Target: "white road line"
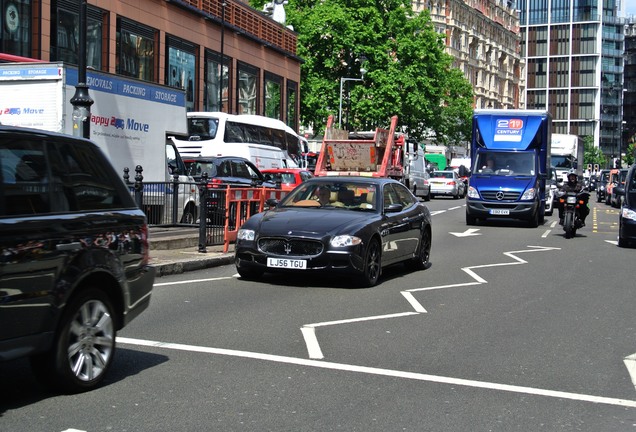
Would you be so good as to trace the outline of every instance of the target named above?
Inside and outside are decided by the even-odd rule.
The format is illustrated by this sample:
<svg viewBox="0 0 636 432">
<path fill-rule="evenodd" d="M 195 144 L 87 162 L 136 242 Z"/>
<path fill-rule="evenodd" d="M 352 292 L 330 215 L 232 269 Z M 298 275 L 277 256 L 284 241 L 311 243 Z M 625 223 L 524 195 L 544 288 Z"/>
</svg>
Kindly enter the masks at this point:
<svg viewBox="0 0 636 432">
<path fill-rule="evenodd" d="M 381 319 L 385 319 L 394 318 L 412 315 L 416 315 L 419 313 L 413 312 L 403 312 L 401 313 L 389 314 L 372 316 L 362 317 L 333 321 L 317 323 L 307 324 L 302 327 L 309 327 L 313 328 L 318 327 L 345 324 L 367 321 Z"/>
<path fill-rule="evenodd" d="M 487 283 L 486 281 L 482 282 L 478 281 L 476 282 L 472 282 L 456 284 L 446 285 L 435 286 L 431 287 L 427 287 L 411 289 L 407 290 L 407 292 L 414 292 L 421 291 L 436 290 L 440 289 L 453 288 L 465 286 L 481 285 L 483 283 Z"/>
<path fill-rule="evenodd" d="M 403 371 L 338 363 L 253 352 L 170 343 L 129 338 L 118 337 L 117 342 L 122 344 L 201 353 L 229 356 L 326 369 L 344 371 L 413 380 L 418 381 L 452 385 L 538 396 L 625 407 L 636 408 L 636 401 L 630 400 L 543 389 L 529 387 L 488 382 Z"/>
<path fill-rule="evenodd" d="M 555 248 L 529 245 L 531 249 L 505 252 L 504 255 L 516 261 L 513 262 L 497 263 L 462 268 L 461 270 L 465 272 L 475 280 L 474 282 L 440 286 L 419 288 L 402 291 L 401 293 L 409 303 L 415 312 L 407 312 L 394 314 L 363 317 L 318 323 L 305 324 L 301 329 L 306 344 L 308 348 L 309 357 L 313 359 L 322 359 L 324 356 L 320 348 L 315 331 L 309 332 L 303 331 L 303 328 L 312 328 L 346 324 L 356 322 L 393 318 L 423 313 L 427 313 L 426 310 L 411 293 L 413 292 L 445 288 L 458 287 L 485 284 L 486 280 L 473 271 L 475 269 L 524 264 L 528 262 L 514 254 L 540 251 L 559 250 L 559 248 Z"/>
<path fill-rule="evenodd" d="M 426 309 L 421 305 L 409 291 L 403 291 L 401 293 L 411 305 L 416 312 L 421 313 L 427 313 Z"/>
<path fill-rule="evenodd" d="M 154 287 L 165 286 L 194 283 L 203 282 L 215 281 L 232 279 L 233 278 L 237 276 L 236 274 L 235 276 L 227 277 L 221 277 L 204 279 L 190 280 L 179 281 L 162 283 L 155 284 L 153 285 Z"/>
<path fill-rule="evenodd" d="M 463 207 L 464 206 L 455 206 L 457 207 L 453 207 L 446 209 L 449 211 L 459 209 Z"/>
<path fill-rule="evenodd" d="M 547 238 L 549 234 L 551 231 L 551 229 L 546 230 L 543 234 L 542 237 L 543 238 Z"/>
<path fill-rule="evenodd" d="M 301 331 L 303 335 L 307 349 L 309 358 L 316 359 L 323 359 L 324 357 L 319 344 L 316 337 L 314 327 L 302 327 Z"/>
</svg>

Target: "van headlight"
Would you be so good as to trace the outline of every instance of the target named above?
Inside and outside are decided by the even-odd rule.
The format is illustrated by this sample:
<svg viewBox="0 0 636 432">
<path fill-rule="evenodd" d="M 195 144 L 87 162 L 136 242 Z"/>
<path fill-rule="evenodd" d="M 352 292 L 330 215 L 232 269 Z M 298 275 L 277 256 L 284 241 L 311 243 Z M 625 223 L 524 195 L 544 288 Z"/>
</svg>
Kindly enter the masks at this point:
<svg viewBox="0 0 636 432">
<path fill-rule="evenodd" d="M 520 199 L 523 200 L 531 200 L 535 198 L 536 192 L 535 188 L 530 188 L 526 190 Z"/>
<path fill-rule="evenodd" d="M 478 199 L 479 199 L 479 194 L 477 190 L 477 189 L 472 186 L 471 185 L 468 189 L 467 195 L 469 198 Z"/>
</svg>

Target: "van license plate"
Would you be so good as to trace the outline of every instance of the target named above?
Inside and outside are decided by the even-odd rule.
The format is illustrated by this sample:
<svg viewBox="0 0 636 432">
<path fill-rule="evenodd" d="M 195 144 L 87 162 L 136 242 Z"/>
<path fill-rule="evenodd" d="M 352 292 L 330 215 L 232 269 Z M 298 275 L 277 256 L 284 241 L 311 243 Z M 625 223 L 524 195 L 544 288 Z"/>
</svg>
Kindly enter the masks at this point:
<svg viewBox="0 0 636 432">
<path fill-rule="evenodd" d="M 488 212 L 492 215 L 509 215 L 510 213 L 511 212 L 507 209 L 492 209 Z"/>
<path fill-rule="evenodd" d="M 305 260 L 280 259 L 276 258 L 268 258 L 267 263 L 268 267 L 278 268 L 297 269 L 301 269 L 303 270 L 307 268 L 307 261 Z"/>
</svg>

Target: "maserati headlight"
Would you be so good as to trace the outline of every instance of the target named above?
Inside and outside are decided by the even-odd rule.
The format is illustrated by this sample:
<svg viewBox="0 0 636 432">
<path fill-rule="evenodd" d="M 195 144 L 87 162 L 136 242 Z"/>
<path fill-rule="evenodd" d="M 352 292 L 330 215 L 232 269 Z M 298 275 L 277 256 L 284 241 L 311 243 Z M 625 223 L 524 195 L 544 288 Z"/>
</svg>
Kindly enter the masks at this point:
<svg viewBox="0 0 636 432">
<path fill-rule="evenodd" d="M 479 198 L 479 194 L 477 190 L 477 189 L 472 186 L 471 185 L 468 189 L 467 196 L 470 198 L 477 199 Z"/>
<path fill-rule="evenodd" d="M 237 235 L 237 239 L 239 240 L 254 241 L 255 237 L 255 232 L 254 230 L 244 229 L 239 229 Z"/>
<path fill-rule="evenodd" d="M 536 192 L 534 188 L 528 188 L 524 193 L 521 198 L 521 200 L 530 200 L 534 199 L 535 195 Z"/>
<path fill-rule="evenodd" d="M 347 235 L 340 235 L 333 238 L 330 243 L 332 247 L 345 247 L 358 245 L 362 243 L 361 239 L 355 236 Z"/>
<path fill-rule="evenodd" d="M 636 221 L 636 213 L 635 211 L 625 207 L 623 207 L 622 210 L 621 214 L 622 218 Z"/>
</svg>

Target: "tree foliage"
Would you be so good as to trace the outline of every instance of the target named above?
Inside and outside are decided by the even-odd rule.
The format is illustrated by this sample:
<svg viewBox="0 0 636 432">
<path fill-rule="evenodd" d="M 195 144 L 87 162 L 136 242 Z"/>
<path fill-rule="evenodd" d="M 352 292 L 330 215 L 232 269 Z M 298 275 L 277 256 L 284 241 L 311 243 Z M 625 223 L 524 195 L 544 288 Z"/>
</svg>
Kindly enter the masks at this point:
<svg viewBox="0 0 636 432">
<path fill-rule="evenodd" d="M 601 167 L 605 167 L 607 163 L 607 159 L 599 147 L 594 147 L 594 138 L 591 136 L 586 136 L 583 138 L 584 146 L 584 165 L 592 164 L 593 165 L 597 164 Z"/>
<path fill-rule="evenodd" d="M 445 52 L 443 35 L 436 33 L 427 11 L 415 15 L 410 5 L 397 0 L 289 0 L 286 10 L 288 23 L 298 34 L 298 54 L 303 60 L 301 67 L 301 122 L 319 132 L 323 130 L 328 116 L 333 114 L 336 122 L 339 110 L 341 78 L 360 78 L 362 66 L 367 71 L 362 81 L 344 81 L 343 115 L 350 130 L 368 130 L 377 127 L 387 127 L 392 116 L 398 114 L 400 127 L 412 137 L 419 140 L 432 134 L 438 143 L 452 143 L 469 140 L 473 98 L 472 87 L 460 71 L 452 66 L 452 57 Z"/>
<path fill-rule="evenodd" d="M 625 167 L 629 167 L 630 166 L 634 163 L 636 154 L 636 143 L 630 143 L 632 144 L 628 144 L 625 154 L 624 163 L 625 161 Z"/>
</svg>

